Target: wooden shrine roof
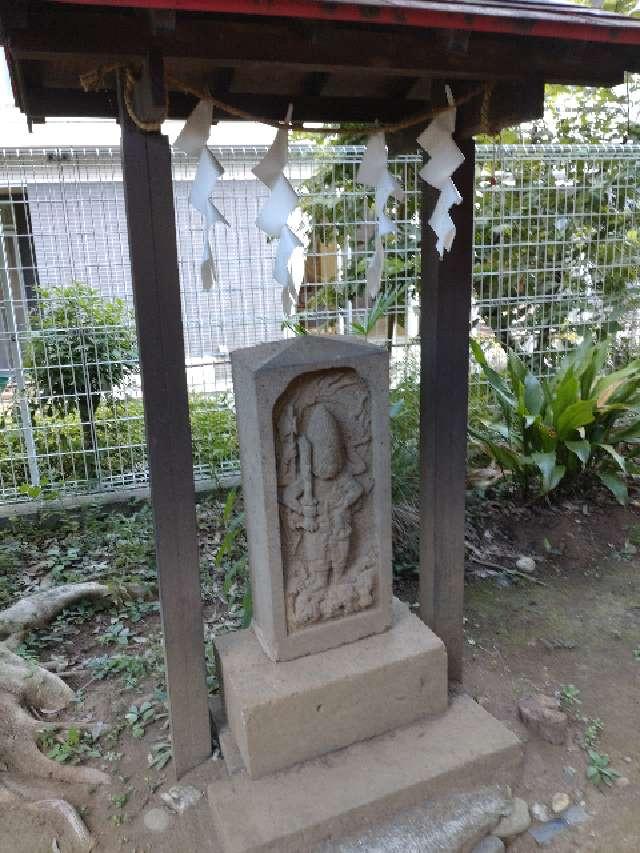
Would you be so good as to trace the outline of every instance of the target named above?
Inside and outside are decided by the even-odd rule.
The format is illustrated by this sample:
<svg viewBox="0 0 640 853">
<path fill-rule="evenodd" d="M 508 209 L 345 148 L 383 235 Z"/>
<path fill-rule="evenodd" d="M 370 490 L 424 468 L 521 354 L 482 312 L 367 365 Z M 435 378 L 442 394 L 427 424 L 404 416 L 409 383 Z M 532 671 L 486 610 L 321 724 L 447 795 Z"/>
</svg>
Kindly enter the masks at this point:
<svg viewBox="0 0 640 853">
<path fill-rule="evenodd" d="M 137 67 L 151 57 L 160 58 L 169 86 L 169 117 L 184 118 L 196 103 L 191 91 L 206 91 L 231 108 L 271 122 L 281 119 L 291 101 L 297 121 L 393 123 L 428 110 L 434 90 L 441 94 L 441 83 L 450 82 L 457 98 L 480 90 L 484 81 L 492 83 L 491 103 L 481 108 L 482 96 L 466 104 L 462 122 L 469 134 L 490 123 L 493 129 L 540 115 L 544 82 L 613 86 L 623 81 L 625 71 L 640 71 L 640 21 L 555 0 L 504 0 L 445 2 L 438 0 L 139 0 L 74 0 L 0 0 L 0 41 L 4 44 L 17 105 L 34 121 L 50 116 L 111 117 L 117 115 L 114 65 Z M 100 71 L 97 90 L 83 91 L 81 76 Z M 223 108 L 215 107 L 215 118 L 231 117 Z"/>
</svg>

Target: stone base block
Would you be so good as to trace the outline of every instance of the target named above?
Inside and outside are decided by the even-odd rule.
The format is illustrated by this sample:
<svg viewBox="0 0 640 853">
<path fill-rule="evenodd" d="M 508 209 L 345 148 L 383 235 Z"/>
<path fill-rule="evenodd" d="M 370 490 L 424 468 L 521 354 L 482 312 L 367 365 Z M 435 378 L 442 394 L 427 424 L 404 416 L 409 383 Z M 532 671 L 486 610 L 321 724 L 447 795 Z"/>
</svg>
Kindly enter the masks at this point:
<svg viewBox="0 0 640 853">
<path fill-rule="evenodd" d="M 312 656 L 274 663 L 267 658 L 251 629 L 216 638 L 228 726 L 237 744 L 248 774 L 255 779 L 408 724 L 425 716 L 443 713 L 447 707 L 447 660 L 443 644 L 406 606 L 396 601 L 394 605 L 394 623 L 388 631 Z"/>
<path fill-rule="evenodd" d="M 422 721 L 255 781 L 243 772 L 209 785 L 208 795 L 217 834 L 226 853 L 306 853 L 322 842 L 341 838 L 428 800 L 437 800 L 456 792 L 473 790 L 487 784 L 513 784 L 521 765 L 522 749 L 517 737 L 468 697 L 463 696 L 454 700 L 448 711 L 438 718 Z"/>
</svg>

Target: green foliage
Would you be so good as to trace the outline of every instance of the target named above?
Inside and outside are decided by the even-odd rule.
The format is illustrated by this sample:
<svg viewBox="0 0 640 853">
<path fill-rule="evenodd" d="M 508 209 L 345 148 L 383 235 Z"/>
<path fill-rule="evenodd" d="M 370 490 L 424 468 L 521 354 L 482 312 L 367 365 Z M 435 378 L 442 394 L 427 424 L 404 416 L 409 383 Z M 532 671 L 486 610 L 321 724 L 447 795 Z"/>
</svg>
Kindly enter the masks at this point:
<svg viewBox="0 0 640 853">
<path fill-rule="evenodd" d="M 144 701 L 139 706 L 132 704 L 125 715 L 125 719 L 134 738 L 141 738 L 144 736 L 146 727 L 152 723 L 157 719 L 156 713 L 156 709 L 153 703 L 149 701 Z"/>
<path fill-rule="evenodd" d="M 589 749 L 588 752 L 589 763 L 587 767 L 587 778 L 596 785 L 603 784 L 610 787 L 620 775 L 617 771 L 610 767 L 610 760 L 608 755 Z"/>
<path fill-rule="evenodd" d="M 223 593 L 230 606 L 231 612 L 239 612 L 242 627 L 247 627 L 251 624 L 252 614 L 252 601 L 251 588 L 249 580 L 248 559 L 246 548 L 246 533 L 244 527 L 244 512 L 236 512 L 237 490 L 229 490 L 223 509 L 222 522 L 225 533 L 216 553 L 214 561 L 216 568 L 224 572 Z"/>
<path fill-rule="evenodd" d="M 80 416 L 76 409 L 65 414 L 48 408 L 35 409 L 32 418 L 35 427 L 34 437 L 41 474 L 41 487 L 29 486 L 26 465 L 16 465 L 16 460 L 26 458 L 24 439 L 17 410 L 4 415 L 4 429 L 0 429 L 0 486 L 9 489 L 15 478 L 20 493 L 33 498 L 53 499 L 59 496 L 62 485 L 86 478 L 83 460 L 87 458 Z M 101 473 L 110 478 L 144 471 L 146 462 L 143 402 L 139 399 L 117 400 L 113 399 L 101 401 L 94 413 L 95 446 L 90 453 Z M 209 395 L 193 393 L 189 399 L 194 464 L 215 476 L 222 462 L 237 459 L 238 453 L 235 412 L 227 395 Z"/>
<path fill-rule="evenodd" d="M 581 704 L 581 700 L 580 697 L 581 691 L 572 684 L 561 685 L 559 693 L 560 705 L 563 711 L 571 711 Z"/>
<path fill-rule="evenodd" d="M 87 759 L 100 757 L 100 752 L 90 732 L 72 727 L 67 730 L 66 735 L 61 735 L 51 730 L 47 730 L 39 735 L 38 746 L 49 758 L 61 763 L 77 764 Z"/>
<path fill-rule="evenodd" d="M 121 676 L 122 688 L 131 689 L 137 687 L 140 681 L 149 671 L 149 657 L 122 653 L 109 656 L 94 657 L 88 660 L 87 665 L 97 680 L 102 680 L 111 676 Z"/>
<path fill-rule="evenodd" d="M 148 765 L 157 770 L 161 770 L 168 764 L 172 757 L 172 752 L 171 741 L 168 739 L 164 739 L 154 744 L 148 756 Z"/>
<path fill-rule="evenodd" d="M 136 338 L 129 312 L 124 301 L 119 299 L 107 300 L 95 289 L 79 283 L 38 292 L 39 312 L 31 317 L 31 335 L 24 351 L 25 364 L 36 382 L 39 399 L 63 411 L 68 407 L 64 397 L 71 395 L 98 397 L 110 394 L 135 368 L 137 357 Z"/>
<path fill-rule="evenodd" d="M 128 646 L 131 632 L 129 628 L 120 621 L 119 618 L 112 618 L 111 623 L 99 639 L 99 642 L 104 645 L 111 645 Z"/>
<path fill-rule="evenodd" d="M 509 472 L 526 495 L 534 481 L 540 494 L 547 494 L 561 483 L 570 484 L 584 473 L 594 473 L 622 504 L 627 500 L 626 476 L 636 469 L 623 455 L 634 456 L 640 443 L 640 360 L 633 360 L 625 368 L 609 373 L 603 372 L 609 356 L 609 341 L 593 344 L 588 335 L 581 345 L 566 356 L 556 374 L 549 379 L 537 379 L 514 352 L 509 353 L 506 375 L 501 375 L 490 366 L 480 345 L 474 340 L 470 341 L 474 356 L 495 397 L 500 416 L 469 428 L 471 438 L 479 443 L 504 472 Z"/>
<path fill-rule="evenodd" d="M 394 504 L 407 503 L 414 503 L 418 497 L 420 484 L 419 473 L 419 434 L 420 412 L 420 390 L 419 367 L 417 359 L 407 358 L 403 365 L 390 390 L 392 496 Z"/>
<path fill-rule="evenodd" d="M 604 724 L 600 718 L 594 718 L 596 719 L 586 720 L 585 730 L 583 736 L 583 744 L 586 749 L 593 749 L 597 744 L 604 728 Z"/>
<path fill-rule="evenodd" d="M 352 321 L 352 327 L 355 334 L 367 338 L 374 331 L 376 324 L 388 314 L 391 308 L 399 304 L 402 300 L 402 288 L 398 287 L 379 293 L 371 309 L 366 312 L 362 323 Z"/>
<path fill-rule="evenodd" d="M 317 295 L 305 306 L 307 310 L 344 308 L 348 300 L 364 295 L 367 268 L 370 261 L 375 231 L 374 191 L 356 182 L 357 162 L 348 157 L 337 159 L 331 150 L 332 141 L 328 140 L 326 146 L 319 145 L 313 150 L 318 166 L 316 173 L 299 186 L 301 207 L 309 223 L 311 252 L 321 251 L 323 246 L 335 244 L 342 249 L 344 264 L 340 281 L 323 281 Z M 397 305 L 403 305 L 407 281 L 413 288 L 418 282 L 420 260 L 418 245 L 417 194 L 410 194 L 404 203 L 391 202 L 387 210 L 396 221 L 396 232 L 385 237 L 385 257 L 383 271 L 383 282 L 388 282 L 395 291 Z M 404 176 L 402 163 L 390 162 L 390 166 L 402 183 Z M 362 135 L 354 132 L 353 142 L 364 142 Z M 368 229 L 363 229 L 359 223 L 370 223 Z M 344 144 L 350 141 L 343 136 L 340 141 Z"/>
</svg>

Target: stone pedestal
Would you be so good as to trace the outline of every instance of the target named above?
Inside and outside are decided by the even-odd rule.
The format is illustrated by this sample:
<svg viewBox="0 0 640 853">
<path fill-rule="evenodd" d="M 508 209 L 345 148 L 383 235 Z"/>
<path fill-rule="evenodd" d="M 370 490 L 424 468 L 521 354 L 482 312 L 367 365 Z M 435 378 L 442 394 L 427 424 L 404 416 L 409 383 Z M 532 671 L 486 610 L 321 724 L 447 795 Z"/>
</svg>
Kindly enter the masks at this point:
<svg viewBox="0 0 640 853">
<path fill-rule="evenodd" d="M 224 853 L 311 853 L 325 839 L 337 839 L 384 821 L 401 811 L 427 801 L 439 801 L 455 793 L 473 791 L 487 784 L 514 785 L 521 767 L 522 748 L 516 736 L 469 698 L 464 696 L 454 700 L 446 713 L 435 718 L 428 718 L 380 736 L 256 780 L 241 771 L 208 786 L 208 795 L 216 831 Z"/>
<path fill-rule="evenodd" d="M 227 635 L 216 641 L 228 727 L 236 743 L 248 774 L 254 779 L 411 723 L 426 716 L 444 713 L 447 707 L 447 676 L 446 653 L 442 643 L 406 606 L 396 600 L 394 604 L 394 624 L 390 630 L 307 658 L 278 663 L 267 660 L 251 629 Z"/>
<path fill-rule="evenodd" d="M 465 696 L 448 705 L 447 662 L 444 644 L 403 604 L 391 600 L 391 514 L 387 351 L 347 338 L 308 337 L 236 351 L 232 356 L 255 621 L 250 629 L 215 639 L 224 700 L 214 716 L 229 778 L 208 788 L 217 833 L 226 853 L 302 853 L 325 839 L 338 837 L 425 800 L 487 783 L 510 782 L 521 756 L 518 739 Z"/>
</svg>

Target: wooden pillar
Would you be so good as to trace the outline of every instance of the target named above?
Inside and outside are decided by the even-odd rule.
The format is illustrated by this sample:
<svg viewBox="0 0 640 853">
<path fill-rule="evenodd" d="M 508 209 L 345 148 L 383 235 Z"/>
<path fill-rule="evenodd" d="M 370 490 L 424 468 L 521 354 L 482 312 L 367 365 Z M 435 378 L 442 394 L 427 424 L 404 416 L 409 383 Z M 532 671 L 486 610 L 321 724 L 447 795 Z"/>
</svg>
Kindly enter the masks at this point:
<svg viewBox="0 0 640 853">
<path fill-rule="evenodd" d="M 157 563 L 175 773 L 178 778 L 212 754 L 206 676 L 191 441 L 173 199 L 170 146 L 165 135 L 140 131 L 131 121 L 120 96 L 123 173 L 133 291 L 137 326 L 150 474 L 150 488 L 154 519 Z"/>
<path fill-rule="evenodd" d="M 450 681 L 461 681 L 463 657 L 464 529 L 467 436 L 469 325 L 472 279 L 473 212 L 475 153 L 474 141 L 458 142 L 465 156 L 465 162 L 453 176 L 464 201 L 451 212 L 458 231 L 452 249 L 441 262 L 436 251 L 435 235 L 428 224 L 438 193 L 423 181 L 421 196 L 421 242 L 422 250 L 420 316 L 421 365 L 420 455 L 421 459 L 420 612 L 423 619 L 444 642 L 447 649 Z"/>
</svg>

